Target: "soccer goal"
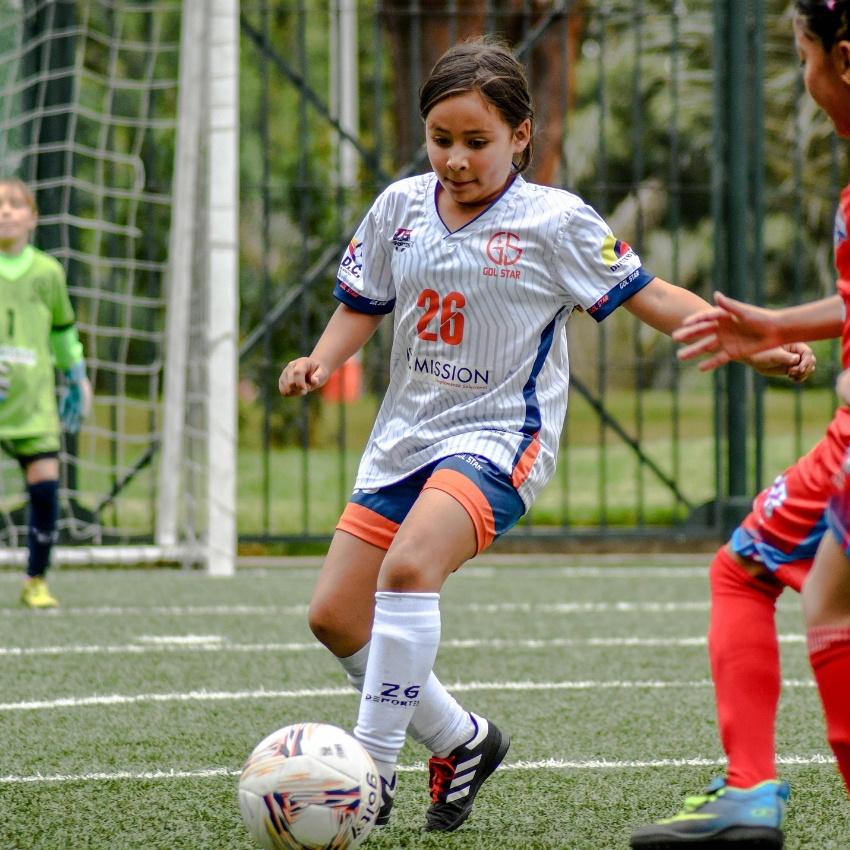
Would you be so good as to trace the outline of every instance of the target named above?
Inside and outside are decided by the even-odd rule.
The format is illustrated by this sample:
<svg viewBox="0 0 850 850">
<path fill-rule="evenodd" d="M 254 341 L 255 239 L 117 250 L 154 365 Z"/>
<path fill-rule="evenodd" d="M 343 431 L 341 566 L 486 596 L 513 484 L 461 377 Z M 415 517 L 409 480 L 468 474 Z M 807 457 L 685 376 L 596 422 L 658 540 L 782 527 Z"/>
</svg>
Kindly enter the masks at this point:
<svg viewBox="0 0 850 850">
<path fill-rule="evenodd" d="M 178 562 L 203 565 L 212 574 L 228 574 L 234 570 L 236 546 L 235 520 L 238 273 L 238 92 L 239 0 L 0 0 L 0 172 L 21 177 L 35 190 L 41 215 L 35 243 L 64 263 L 95 393 L 94 411 L 79 436 L 63 436 L 59 563 L 123 563 Z M 6 457 L 0 466 L 0 551 L 1 563 L 25 563 L 26 522 L 21 475 Z"/>
</svg>

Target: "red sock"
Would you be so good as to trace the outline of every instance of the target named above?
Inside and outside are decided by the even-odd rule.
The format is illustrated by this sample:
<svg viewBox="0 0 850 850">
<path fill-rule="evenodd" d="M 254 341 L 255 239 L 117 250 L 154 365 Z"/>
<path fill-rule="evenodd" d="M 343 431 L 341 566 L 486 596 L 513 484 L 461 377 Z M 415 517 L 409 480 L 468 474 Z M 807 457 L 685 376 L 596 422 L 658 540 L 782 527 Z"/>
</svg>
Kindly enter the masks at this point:
<svg viewBox="0 0 850 850">
<path fill-rule="evenodd" d="M 781 685 L 779 651 L 775 622 L 775 603 L 782 590 L 750 576 L 722 547 L 712 563 L 710 571 L 712 598 L 709 638 L 709 651 L 716 698 L 721 739 L 729 761 L 727 781 L 731 787 L 748 788 L 767 780 L 775 779 L 775 723 Z"/>
<path fill-rule="evenodd" d="M 810 659 L 818 685 L 826 717 L 828 740 L 838 760 L 839 769 L 850 792 L 850 628 L 813 627 L 807 633 Z"/>
</svg>

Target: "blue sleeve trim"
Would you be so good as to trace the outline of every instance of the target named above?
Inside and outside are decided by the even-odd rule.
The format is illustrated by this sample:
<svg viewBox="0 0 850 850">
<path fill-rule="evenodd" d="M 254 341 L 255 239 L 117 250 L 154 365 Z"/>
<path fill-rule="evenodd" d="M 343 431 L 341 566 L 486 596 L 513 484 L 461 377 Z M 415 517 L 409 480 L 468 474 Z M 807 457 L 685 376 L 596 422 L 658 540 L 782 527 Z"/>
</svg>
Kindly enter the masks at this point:
<svg viewBox="0 0 850 850">
<path fill-rule="evenodd" d="M 338 280 L 332 295 L 343 304 L 361 313 L 372 315 L 383 315 L 391 313 L 395 308 L 396 299 L 385 301 L 370 300 L 359 294 L 342 281 Z"/>
<path fill-rule="evenodd" d="M 587 311 L 598 323 L 606 318 L 618 307 L 650 283 L 656 276 L 639 267 L 612 289 L 591 307 Z"/>
</svg>

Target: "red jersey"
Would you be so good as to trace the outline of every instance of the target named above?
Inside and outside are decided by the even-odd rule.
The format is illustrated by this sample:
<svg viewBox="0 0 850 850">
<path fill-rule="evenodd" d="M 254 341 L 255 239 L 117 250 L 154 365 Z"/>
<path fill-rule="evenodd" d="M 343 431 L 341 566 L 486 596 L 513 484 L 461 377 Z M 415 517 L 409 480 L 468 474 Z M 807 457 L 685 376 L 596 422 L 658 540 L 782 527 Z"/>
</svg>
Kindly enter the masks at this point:
<svg viewBox="0 0 850 850">
<path fill-rule="evenodd" d="M 837 289 L 844 301 L 845 307 L 845 317 L 842 333 L 842 369 L 850 368 L 850 238 L 848 238 L 848 222 L 850 218 L 850 185 L 842 191 L 834 225 L 834 240 L 835 264 L 838 275 Z"/>
</svg>

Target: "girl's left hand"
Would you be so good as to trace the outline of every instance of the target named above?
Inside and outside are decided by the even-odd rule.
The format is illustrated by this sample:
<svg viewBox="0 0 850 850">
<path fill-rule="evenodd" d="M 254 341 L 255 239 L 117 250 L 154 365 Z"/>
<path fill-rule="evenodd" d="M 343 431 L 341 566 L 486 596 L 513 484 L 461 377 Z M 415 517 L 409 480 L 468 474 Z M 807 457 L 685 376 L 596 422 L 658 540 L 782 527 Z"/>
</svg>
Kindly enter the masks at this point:
<svg viewBox="0 0 850 850">
<path fill-rule="evenodd" d="M 850 368 L 841 373 L 837 378 L 835 390 L 842 404 L 850 406 Z"/>
<path fill-rule="evenodd" d="M 761 374 L 767 376 L 787 377 L 796 383 L 804 382 L 815 370 L 817 361 L 814 353 L 810 347 L 804 343 L 797 342 L 785 345 L 749 357 L 744 361 Z"/>
<path fill-rule="evenodd" d="M 91 413 L 93 396 L 92 387 L 84 371 L 82 376 L 78 377 L 62 388 L 60 395 L 59 408 L 60 417 L 68 433 L 75 434 L 79 432 L 83 423 Z"/>
</svg>

